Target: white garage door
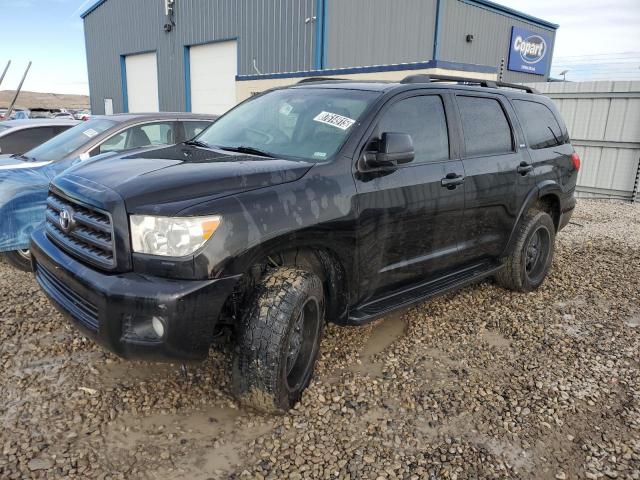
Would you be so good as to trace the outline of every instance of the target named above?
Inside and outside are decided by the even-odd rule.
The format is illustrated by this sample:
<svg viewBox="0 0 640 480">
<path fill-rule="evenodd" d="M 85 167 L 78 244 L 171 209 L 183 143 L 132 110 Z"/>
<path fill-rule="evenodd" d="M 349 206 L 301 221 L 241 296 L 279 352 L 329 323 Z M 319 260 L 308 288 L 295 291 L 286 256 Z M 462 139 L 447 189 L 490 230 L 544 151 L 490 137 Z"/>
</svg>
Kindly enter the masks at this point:
<svg viewBox="0 0 640 480">
<path fill-rule="evenodd" d="M 228 41 L 190 47 L 190 75 L 191 111 L 199 113 L 221 114 L 236 104 L 235 78 L 237 73 L 237 41 Z"/>
<path fill-rule="evenodd" d="M 141 54 L 130 55 L 125 57 L 126 81 L 129 112 L 158 112 L 159 110 L 157 67 L 156 53 L 145 53 Z"/>
</svg>

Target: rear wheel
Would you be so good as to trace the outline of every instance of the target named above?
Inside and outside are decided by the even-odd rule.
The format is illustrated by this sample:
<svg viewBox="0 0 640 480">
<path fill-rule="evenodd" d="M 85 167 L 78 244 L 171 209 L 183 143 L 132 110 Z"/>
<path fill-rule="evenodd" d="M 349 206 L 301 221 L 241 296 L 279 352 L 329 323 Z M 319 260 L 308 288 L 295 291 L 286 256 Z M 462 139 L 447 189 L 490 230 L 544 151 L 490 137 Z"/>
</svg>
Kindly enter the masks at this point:
<svg viewBox="0 0 640 480">
<path fill-rule="evenodd" d="M 6 261 L 12 266 L 22 271 L 31 272 L 31 255 L 29 249 L 23 249 L 14 251 L 4 252 L 1 254 Z"/>
<path fill-rule="evenodd" d="M 510 254 L 504 261 L 505 267 L 496 275 L 496 279 L 500 285 L 511 290 L 529 292 L 536 289 L 542 284 L 548 273 L 552 262 L 555 244 L 555 228 L 552 219 L 548 213 L 543 211 L 531 210 L 522 220 L 518 230 L 515 244 Z"/>
<path fill-rule="evenodd" d="M 310 382 L 318 353 L 324 324 L 324 307 L 322 281 L 314 274 L 297 268 L 282 267 L 267 275 L 256 287 L 256 293 L 243 319 L 237 342 L 233 368 L 233 382 L 235 394 L 241 402 L 251 407 L 268 412 L 284 412 L 294 405 Z"/>
</svg>

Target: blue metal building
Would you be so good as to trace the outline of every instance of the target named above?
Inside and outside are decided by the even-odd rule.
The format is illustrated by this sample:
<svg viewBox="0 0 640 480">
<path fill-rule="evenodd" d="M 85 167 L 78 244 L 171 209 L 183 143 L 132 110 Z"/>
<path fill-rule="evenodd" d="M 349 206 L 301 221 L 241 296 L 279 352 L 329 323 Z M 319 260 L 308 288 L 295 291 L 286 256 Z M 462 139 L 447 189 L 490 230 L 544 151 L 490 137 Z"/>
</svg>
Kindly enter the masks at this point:
<svg viewBox="0 0 640 480">
<path fill-rule="evenodd" d="M 504 64 L 503 80 L 514 82 L 545 81 L 548 77 L 557 25 L 485 0 L 99 0 L 83 13 L 92 111 L 96 113 L 150 110 L 222 112 L 243 96 L 238 93 L 241 82 L 299 76 L 371 73 L 423 69 L 466 72 L 496 76 Z"/>
</svg>

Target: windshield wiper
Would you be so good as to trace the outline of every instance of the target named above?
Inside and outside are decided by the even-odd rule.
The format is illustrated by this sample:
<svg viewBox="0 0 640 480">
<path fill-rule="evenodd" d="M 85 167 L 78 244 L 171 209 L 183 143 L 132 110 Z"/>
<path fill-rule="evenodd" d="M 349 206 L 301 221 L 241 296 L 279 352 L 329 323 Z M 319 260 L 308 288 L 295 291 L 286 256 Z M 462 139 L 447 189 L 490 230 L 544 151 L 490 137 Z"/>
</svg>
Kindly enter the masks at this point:
<svg viewBox="0 0 640 480">
<path fill-rule="evenodd" d="M 189 140 L 184 142 L 182 142 L 186 145 L 195 146 L 203 148 L 211 148 L 211 147 L 208 143 L 198 140 Z"/>
<path fill-rule="evenodd" d="M 548 130 L 549 129 L 553 136 L 556 142 L 556 145 L 561 145 L 561 143 L 559 139 L 556 135 L 553 130 L 550 126 L 547 126 Z"/>
<path fill-rule="evenodd" d="M 254 155 L 271 158 L 274 158 L 274 155 L 270 153 L 253 147 L 245 146 L 230 147 L 222 146 L 217 147 L 221 150 L 229 151 Z"/>
<path fill-rule="evenodd" d="M 32 161 L 30 162 L 36 161 L 36 159 L 32 157 L 29 157 L 23 154 L 14 154 L 10 156 L 13 158 L 19 158 L 26 161 Z"/>
</svg>

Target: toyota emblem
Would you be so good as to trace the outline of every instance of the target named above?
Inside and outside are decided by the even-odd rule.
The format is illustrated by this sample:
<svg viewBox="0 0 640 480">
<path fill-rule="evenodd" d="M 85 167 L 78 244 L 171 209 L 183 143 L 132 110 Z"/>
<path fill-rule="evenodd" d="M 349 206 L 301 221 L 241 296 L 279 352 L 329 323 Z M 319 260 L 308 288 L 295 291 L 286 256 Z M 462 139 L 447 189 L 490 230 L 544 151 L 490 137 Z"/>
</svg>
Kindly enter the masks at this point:
<svg viewBox="0 0 640 480">
<path fill-rule="evenodd" d="M 74 223 L 73 212 L 70 210 L 65 208 L 60 212 L 59 217 L 59 224 L 64 233 L 68 233 L 73 229 Z"/>
</svg>

